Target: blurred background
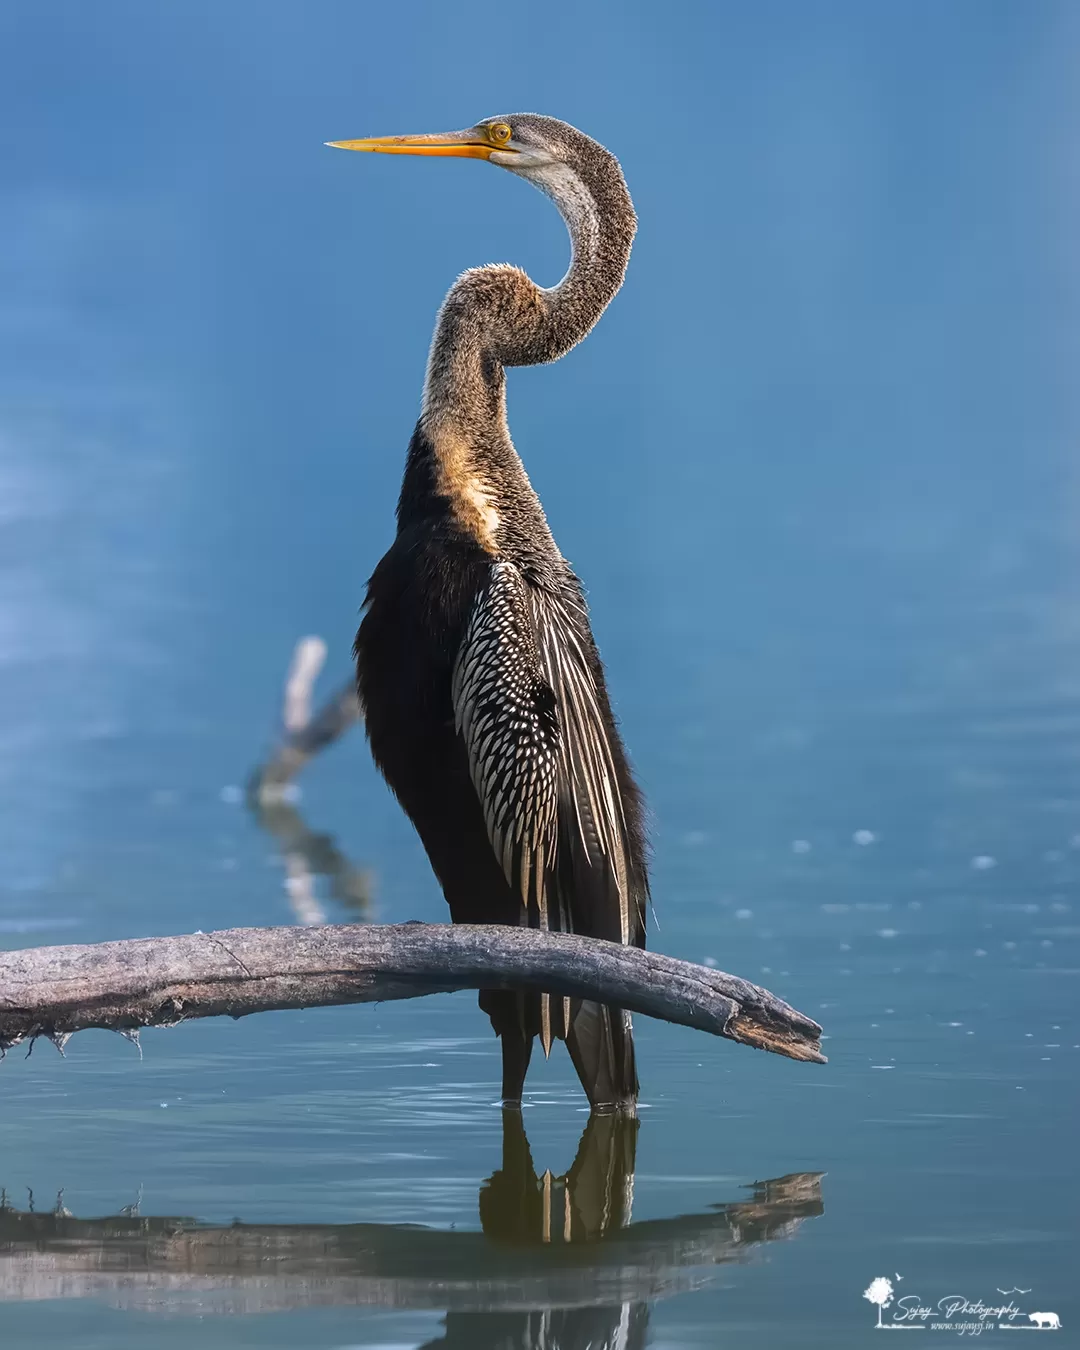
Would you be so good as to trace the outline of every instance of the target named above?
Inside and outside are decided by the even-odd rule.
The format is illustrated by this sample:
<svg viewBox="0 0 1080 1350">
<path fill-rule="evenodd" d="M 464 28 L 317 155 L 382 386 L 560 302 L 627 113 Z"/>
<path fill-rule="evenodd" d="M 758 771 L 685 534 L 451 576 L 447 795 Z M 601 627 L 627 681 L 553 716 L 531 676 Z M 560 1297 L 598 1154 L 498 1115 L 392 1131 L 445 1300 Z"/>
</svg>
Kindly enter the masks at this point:
<svg viewBox="0 0 1080 1350">
<path fill-rule="evenodd" d="M 1075 1169 L 1065 1135 L 1076 1098 L 1077 881 L 1080 876 L 1080 603 L 1077 592 L 1077 9 L 1063 0 L 953 0 L 463 6 L 59 0 L 0 12 L 0 947 L 293 921 L 279 849 L 244 806 L 243 783 L 275 738 L 284 674 L 298 637 L 315 632 L 329 645 L 324 693 L 344 683 L 366 578 L 392 538 L 394 504 L 438 301 L 464 266 L 509 259 L 550 285 L 567 265 L 566 233 L 550 205 L 524 184 L 479 163 L 348 156 L 322 148 L 327 139 L 455 128 L 492 114 L 535 109 L 573 121 L 620 156 L 642 222 L 626 286 L 589 342 L 555 366 L 510 372 L 510 426 L 562 548 L 585 580 L 619 718 L 652 809 L 657 948 L 756 978 L 827 1024 L 829 1069 L 776 1062 L 669 1027 L 639 1027 L 645 1096 L 635 1211 L 665 1217 L 730 1199 L 733 1185 L 824 1170 L 826 1221 L 787 1249 L 783 1265 L 656 1306 L 656 1344 L 714 1346 L 724 1327 L 746 1344 L 855 1344 L 875 1312 L 858 1294 L 874 1274 L 915 1266 L 981 1297 L 1018 1283 L 1061 1312 L 1075 1258 Z M 476 1226 L 477 1184 L 498 1165 L 497 1048 L 471 996 L 157 1032 L 143 1064 L 117 1038 L 79 1037 L 63 1065 L 48 1047 L 1 1070 L 0 1186 L 64 1193 L 73 1212 L 108 1213 L 152 1192 L 157 1213 L 288 1221 L 364 1219 Z M 297 809 L 365 878 L 382 922 L 446 914 L 419 844 L 354 731 L 303 772 Z M 565 1055 L 534 1071 L 527 1125 L 556 1172 L 568 1166 L 584 1117 Z M 135 1323 L 99 1309 L 93 1324 L 47 1302 L 11 1312 L 12 1344 L 145 1344 Z M 437 1331 L 369 1318 L 348 1322 L 352 1342 L 412 1345 Z M 209 1333 L 225 1346 L 301 1334 L 272 1321 Z M 308 1314 L 304 1344 L 341 1344 L 343 1325 Z M 324 891 L 329 918 L 351 913 Z"/>
</svg>

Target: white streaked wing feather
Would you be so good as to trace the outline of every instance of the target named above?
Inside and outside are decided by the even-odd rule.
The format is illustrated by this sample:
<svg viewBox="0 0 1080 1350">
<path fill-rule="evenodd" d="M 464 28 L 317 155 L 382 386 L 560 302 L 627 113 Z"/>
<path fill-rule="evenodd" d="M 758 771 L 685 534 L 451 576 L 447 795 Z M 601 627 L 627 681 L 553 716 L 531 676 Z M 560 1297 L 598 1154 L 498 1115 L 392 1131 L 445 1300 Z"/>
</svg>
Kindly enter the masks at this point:
<svg viewBox="0 0 1080 1350">
<path fill-rule="evenodd" d="M 494 564 L 490 584 L 477 600 L 454 668 L 453 695 L 456 723 L 467 748 L 472 779 L 484 810 L 489 839 L 507 880 L 544 927 L 573 932 L 575 904 L 586 914 L 606 915 L 624 943 L 638 940 L 644 926 L 641 898 L 630 895 L 628 830 L 607 726 L 585 646 L 588 624 L 583 601 L 571 592 L 554 593 L 529 586 L 511 563 Z"/>
<path fill-rule="evenodd" d="M 539 638 L 539 656 L 542 673 L 556 694 L 561 730 L 560 792 L 590 866 L 605 871 L 618 899 L 620 939 L 626 945 L 643 925 L 645 915 L 633 913 L 627 869 L 628 831 L 609 736 L 580 632 L 588 629 L 583 603 L 571 597 L 535 591 L 530 594 Z M 597 894 L 607 889 L 599 884 Z"/>
<path fill-rule="evenodd" d="M 512 564 L 496 563 L 489 585 L 477 600 L 455 664 L 452 695 L 457 727 L 466 745 L 473 782 L 483 807 L 488 834 L 507 881 L 520 894 L 526 910 L 534 909 L 542 926 L 562 927 L 559 914 L 551 924 L 549 885 L 557 832 L 559 736 L 553 693 L 542 677 L 526 584 Z"/>
</svg>

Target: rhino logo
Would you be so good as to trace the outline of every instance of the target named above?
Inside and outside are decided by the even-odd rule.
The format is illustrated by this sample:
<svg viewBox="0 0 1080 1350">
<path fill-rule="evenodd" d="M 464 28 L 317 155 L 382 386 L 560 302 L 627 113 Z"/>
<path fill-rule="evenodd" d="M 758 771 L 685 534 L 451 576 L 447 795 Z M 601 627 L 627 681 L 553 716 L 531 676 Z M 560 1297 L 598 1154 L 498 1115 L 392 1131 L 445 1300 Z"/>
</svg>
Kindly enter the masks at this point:
<svg viewBox="0 0 1080 1350">
<path fill-rule="evenodd" d="M 1051 1312 L 1033 1312 L 1028 1315 L 1030 1322 L 1040 1329 L 1061 1329 L 1061 1323 L 1058 1314 Z"/>
</svg>

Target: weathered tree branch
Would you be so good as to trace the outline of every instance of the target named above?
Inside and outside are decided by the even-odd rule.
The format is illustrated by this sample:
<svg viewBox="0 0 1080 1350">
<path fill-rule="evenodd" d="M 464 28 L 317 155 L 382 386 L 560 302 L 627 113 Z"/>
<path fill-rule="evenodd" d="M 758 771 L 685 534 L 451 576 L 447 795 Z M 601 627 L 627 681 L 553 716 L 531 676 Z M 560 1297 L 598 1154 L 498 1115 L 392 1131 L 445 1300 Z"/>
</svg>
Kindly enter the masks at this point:
<svg viewBox="0 0 1080 1350">
<path fill-rule="evenodd" d="M 310 928 L 259 928 L 0 953 L 0 1050 L 44 1034 L 62 1047 L 70 1033 L 94 1027 L 129 1033 L 146 1026 L 168 1026 L 187 1019 L 226 1015 L 238 1017 L 261 1011 L 390 1000 L 461 989 L 525 987 L 605 1002 L 800 1060 L 826 1062 L 819 1045 L 820 1026 L 767 991 L 729 974 L 655 953 L 579 936 L 508 927 L 409 923 L 402 925 L 351 925 Z"/>
</svg>

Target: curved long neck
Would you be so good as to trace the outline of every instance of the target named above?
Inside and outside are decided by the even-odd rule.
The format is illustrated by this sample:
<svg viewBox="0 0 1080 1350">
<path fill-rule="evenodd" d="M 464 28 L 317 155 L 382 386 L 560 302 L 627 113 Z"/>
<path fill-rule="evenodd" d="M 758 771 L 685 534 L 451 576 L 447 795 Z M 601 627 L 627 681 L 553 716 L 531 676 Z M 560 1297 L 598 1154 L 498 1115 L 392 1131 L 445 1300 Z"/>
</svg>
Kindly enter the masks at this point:
<svg viewBox="0 0 1080 1350">
<path fill-rule="evenodd" d="M 566 164 L 550 164 L 532 174 L 532 181 L 554 200 L 567 225 L 572 245 L 572 261 L 561 283 L 549 289 L 541 288 L 518 268 L 500 264 L 467 271 L 451 288 L 440 311 L 429 358 L 421 423 L 435 442 L 446 436 L 480 445 L 498 439 L 509 445 L 505 416 L 505 367 L 550 362 L 564 355 L 590 331 L 622 284 L 636 226 L 632 203 L 619 167 L 614 159 L 593 167 L 588 183 Z"/>
</svg>

